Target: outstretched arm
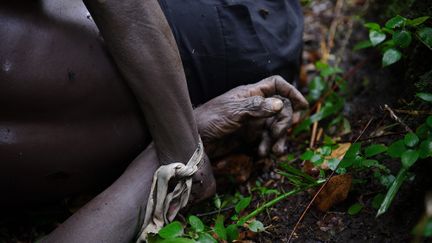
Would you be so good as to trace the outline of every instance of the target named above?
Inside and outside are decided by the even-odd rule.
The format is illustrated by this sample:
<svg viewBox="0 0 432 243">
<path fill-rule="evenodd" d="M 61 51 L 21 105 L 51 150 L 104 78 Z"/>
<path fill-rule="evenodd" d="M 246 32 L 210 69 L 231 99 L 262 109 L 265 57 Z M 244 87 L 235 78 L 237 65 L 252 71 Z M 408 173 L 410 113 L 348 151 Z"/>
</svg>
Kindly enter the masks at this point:
<svg viewBox="0 0 432 243">
<path fill-rule="evenodd" d="M 171 31 L 157 0 L 83 0 L 91 13 L 117 66 L 135 95 L 138 101 L 156 146 L 161 163 L 181 162 L 186 163 L 195 150 L 198 143 L 198 135 L 187 88 L 185 77 L 177 47 Z"/>
</svg>

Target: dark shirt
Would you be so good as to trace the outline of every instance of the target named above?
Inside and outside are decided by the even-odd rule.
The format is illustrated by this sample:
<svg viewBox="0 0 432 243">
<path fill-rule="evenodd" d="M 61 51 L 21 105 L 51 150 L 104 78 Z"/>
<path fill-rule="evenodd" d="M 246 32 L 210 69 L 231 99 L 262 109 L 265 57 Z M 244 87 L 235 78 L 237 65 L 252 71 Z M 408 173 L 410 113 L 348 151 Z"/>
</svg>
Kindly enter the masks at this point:
<svg viewBox="0 0 432 243">
<path fill-rule="evenodd" d="M 301 8 L 298 0 L 159 0 L 176 39 L 187 77 L 192 103 L 198 105 L 237 86 L 256 82 L 268 76 L 277 74 L 282 76 L 289 82 L 294 83 L 298 75 L 301 57 L 302 45 L 303 19 Z"/>
</svg>

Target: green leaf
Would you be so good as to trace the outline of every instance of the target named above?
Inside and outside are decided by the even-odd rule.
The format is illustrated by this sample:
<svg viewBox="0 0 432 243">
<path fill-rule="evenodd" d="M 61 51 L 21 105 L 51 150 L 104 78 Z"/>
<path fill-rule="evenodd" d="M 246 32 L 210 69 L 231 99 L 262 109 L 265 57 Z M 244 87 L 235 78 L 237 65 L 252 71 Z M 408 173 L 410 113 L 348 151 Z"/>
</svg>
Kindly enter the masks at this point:
<svg viewBox="0 0 432 243">
<path fill-rule="evenodd" d="M 202 233 L 199 233 L 199 239 L 198 237 L 197 242 L 202 243 L 217 243 L 217 240 L 213 238 L 210 234 L 204 232 L 200 232 Z"/>
<path fill-rule="evenodd" d="M 427 140 L 422 141 L 419 147 L 419 156 L 422 160 L 423 159 L 429 156 L 432 156 L 432 141 L 431 139 L 427 139 Z"/>
<path fill-rule="evenodd" d="M 372 45 L 375 46 L 383 42 L 386 38 L 386 34 L 380 31 L 372 30 L 369 33 L 369 39 Z"/>
<path fill-rule="evenodd" d="M 221 209 L 221 201 L 220 197 L 216 194 L 214 198 L 214 204 L 217 209 Z"/>
<path fill-rule="evenodd" d="M 175 221 L 163 227 L 159 232 L 159 236 L 165 239 L 170 239 L 178 237 L 183 235 L 183 227 L 181 223 L 177 221 Z"/>
<path fill-rule="evenodd" d="M 420 40 L 430 49 L 432 49 L 432 28 L 428 27 L 425 27 L 417 31 L 417 34 Z"/>
<path fill-rule="evenodd" d="M 356 203 L 351 206 L 350 207 L 348 210 L 348 214 L 352 215 L 356 215 L 357 214 L 362 210 L 363 206 L 359 203 Z"/>
<path fill-rule="evenodd" d="M 416 130 L 416 134 L 419 138 L 423 139 L 427 138 L 427 137 L 429 133 L 429 128 L 427 124 L 425 123 L 423 125 L 422 123 L 419 127 L 418 126 Z"/>
<path fill-rule="evenodd" d="M 406 178 L 407 169 L 406 168 L 402 168 L 398 173 L 398 174 L 396 178 L 392 184 L 387 192 L 385 197 L 377 213 L 376 217 L 378 217 L 387 211 L 391 204 L 400 187 L 405 180 Z"/>
<path fill-rule="evenodd" d="M 414 150 L 408 149 L 402 154 L 401 158 L 402 164 L 405 168 L 409 168 L 410 167 L 418 160 L 419 156 L 419 152 Z"/>
<path fill-rule="evenodd" d="M 402 153 L 406 151 L 406 149 L 405 145 L 404 140 L 397 140 L 388 147 L 387 154 L 393 158 L 398 158 L 402 156 Z"/>
<path fill-rule="evenodd" d="M 195 241 L 191 239 L 185 238 L 175 237 L 177 238 L 173 238 L 158 240 L 157 243 L 196 243 Z"/>
<path fill-rule="evenodd" d="M 311 100 L 312 101 L 318 100 L 320 97 L 323 91 L 326 87 L 327 86 L 325 82 L 320 76 L 315 76 L 317 77 L 313 78 L 309 85 L 309 97 Z"/>
<path fill-rule="evenodd" d="M 370 40 L 366 40 L 362 41 L 356 44 L 353 48 L 354 51 L 357 51 L 363 49 L 368 48 L 373 46 Z"/>
<path fill-rule="evenodd" d="M 384 152 L 387 151 L 387 147 L 385 145 L 379 144 L 373 144 L 365 148 L 365 156 L 367 157 L 371 157 Z"/>
<path fill-rule="evenodd" d="M 428 221 L 427 221 L 423 231 L 423 236 L 426 237 L 431 237 L 432 235 L 432 218 L 429 218 Z"/>
<path fill-rule="evenodd" d="M 393 175 L 381 175 L 379 178 L 380 182 L 383 186 L 388 187 L 394 182 L 395 178 Z"/>
<path fill-rule="evenodd" d="M 427 102 L 432 102 L 432 94 L 430 93 L 417 93 L 416 96 L 423 100 Z"/>
<path fill-rule="evenodd" d="M 236 224 L 231 224 L 233 225 L 229 225 L 226 229 L 227 234 L 228 242 L 232 242 L 238 239 L 239 238 L 239 234 L 238 227 Z"/>
<path fill-rule="evenodd" d="M 222 215 L 218 215 L 216 219 L 215 224 L 213 230 L 216 234 L 221 240 L 227 240 L 227 236 L 226 229 L 224 225 L 224 216 Z"/>
<path fill-rule="evenodd" d="M 335 170 L 340 162 L 340 160 L 336 158 L 333 158 L 328 161 L 328 165 L 331 170 Z"/>
<path fill-rule="evenodd" d="M 311 159 L 313 157 L 314 153 L 313 151 L 309 150 L 307 150 L 307 151 L 303 153 L 300 157 L 301 160 L 303 160 L 307 161 Z"/>
<path fill-rule="evenodd" d="M 364 167 L 370 168 L 371 167 L 379 164 L 380 163 L 376 160 L 362 160 L 361 162 L 361 166 Z"/>
<path fill-rule="evenodd" d="M 427 16 L 421 16 L 423 17 L 419 17 L 412 20 L 408 20 L 407 24 L 411 25 L 412 26 L 417 26 L 423 23 L 431 17 Z"/>
<path fill-rule="evenodd" d="M 414 147 L 419 141 L 419 140 L 418 136 L 414 133 L 410 132 L 411 133 L 406 134 L 404 138 L 404 143 L 409 147 Z"/>
<path fill-rule="evenodd" d="M 197 217 L 193 215 L 190 215 L 188 219 L 189 223 L 194 231 L 196 232 L 200 232 L 204 231 L 204 227 L 205 229 L 203 222 Z"/>
<path fill-rule="evenodd" d="M 426 120 L 426 124 L 430 127 L 432 128 L 432 116 L 429 116 Z"/>
<path fill-rule="evenodd" d="M 379 31 L 381 28 L 379 24 L 372 22 L 368 22 L 370 23 L 365 23 L 364 26 L 369 29 L 374 30 L 375 30 Z"/>
<path fill-rule="evenodd" d="M 397 31 L 393 34 L 392 39 L 396 45 L 400 46 L 401 48 L 405 48 L 409 46 L 412 40 L 411 33 L 407 31 L 403 30 L 401 31 Z"/>
<path fill-rule="evenodd" d="M 248 226 L 249 229 L 253 232 L 261 232 L 265 230 L 263 223 L 257 220 L 255 220 L 251 222 Z"/>
<path fill-rule="evenodd" d="M 354 158 L 359 154 L 361 147 L 361 143 L 353 143 L 349 148 L 345 154 L 344 158 Z"/>
<path fill-rule="evenodd" d="M 318 154 L 314 154 L 310 160 L 310 162 L 314 164 L 316 166 L 321 165 L 324 160 L 324 158 L 320 157 L 322 156 Z"/>
<path fill-rule="evenodd" d="M 407 19 L 401 16 L 397 15 L 386 22 L 385 27 L 392 29 L 398 28 L 403 26 L 406 23 Z"/>
<path fill-rule="evenodd" d="M 235 209 L 236 212 L 239 213 L 243 210 L 248 207 L 251 201 L 251 197 L 245 197 L 243 198 L 236 204 Z"/>
<path fill-rule="evenodd" d="M 327 156 L 331 154 L 332 150 L 331 146 L 322 146 L 324 147 L 320 147 L 320 153 L 325 156 Z"/>
<path fill-rule="evenodd" d="M 372 206 L 374 209 L 378 209 L 382 203 L 385 197 L 385 195 L 381 193 L 380 193 L 376 195 L 375 195 L 372 201 Z"/>
<path fill-rule="evenodd" d="M 391 49 L 386 50 L 383 55 L 382 62 L 383 67 L 385 67 L 395 63 L 400 60 L 402 55 L 401 52 L 394 48 L 389 48 Z"/>
</svg>

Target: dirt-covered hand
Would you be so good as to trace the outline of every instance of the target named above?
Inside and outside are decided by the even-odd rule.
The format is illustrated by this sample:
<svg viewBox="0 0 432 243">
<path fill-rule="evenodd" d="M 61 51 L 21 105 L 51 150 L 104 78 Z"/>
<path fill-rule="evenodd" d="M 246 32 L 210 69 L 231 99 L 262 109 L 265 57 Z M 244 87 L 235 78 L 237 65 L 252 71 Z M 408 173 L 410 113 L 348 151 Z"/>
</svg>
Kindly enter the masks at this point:
<svg viewBox="0 0 432 243">
<path fill-rule="evenodd" d="M 249 142 L 261 137 L 262 141 L 259 148 L 261 154 L 267 153 L 273 145 L 273 150 L 280 150 L 285 147 L 286 137 L 286 131 L 290 127 L 293 110 L 298 110 L 307 108 L 308 104 L 306 100 L 296 88 L 279 76 L 271 76 L 255 84 L 240 86 L 231 90 L 226 93 L 211 100 L 194 110 L 199 132 L 205 145 L 208 156 L 213 157 L 220 156 L 228 152 L 242 143 Z"/>
</svg>

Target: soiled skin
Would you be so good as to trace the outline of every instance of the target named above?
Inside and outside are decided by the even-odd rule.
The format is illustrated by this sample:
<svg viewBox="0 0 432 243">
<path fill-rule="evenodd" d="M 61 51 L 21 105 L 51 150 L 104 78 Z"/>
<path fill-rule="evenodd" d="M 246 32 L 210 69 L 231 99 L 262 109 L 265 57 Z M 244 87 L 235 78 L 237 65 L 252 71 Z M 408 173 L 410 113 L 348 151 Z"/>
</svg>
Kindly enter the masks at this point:
<svg viewBox="0 0 432 243">
<path fill-rule="evenodd" d="M 8 201 L 2 200 L 3 204 L 23 205 L 50 202 L 82 192 L 106 189 L 43 240 L 49 242 L 128 242 L 134 237 L 140 226 L 153 174 L 159 164 L 187 160 L 195 148 L 199 129 L 210 157 L 220 155 L 214 149 L 220 142 L 240 135 L 241 129 L 248 122 L 262 124 L 269 117 L 277 117 L 290 109 L 290 105 L 270 96 L 279 95 L 292 101 L 295 109 L 304 107 L 307 103 L 298 91 L 279 77 L 271 77 L 257 84 L 240 87 L 212 100 L 192 111 L 180 61 L 174 41 L 156 1 L 113 1 L 85 1 L 104 38 L 105 47 L 98 34 L 99 32 L 80 1 L 64 1 L 49 0 L 34 2 L 23 1 L 5 4 L 0 8 L 0 105 L 0 192 Z M 212 194 L 214 183 L 208 162 L 198 174 L 194 184 L 195 194 L 203 198 Z M 288 124 L 290 113 L 269 122 L 275 137 L 279 137 Z M 151 133 L 154 143 L 148 146 Z"/>
</svg>

